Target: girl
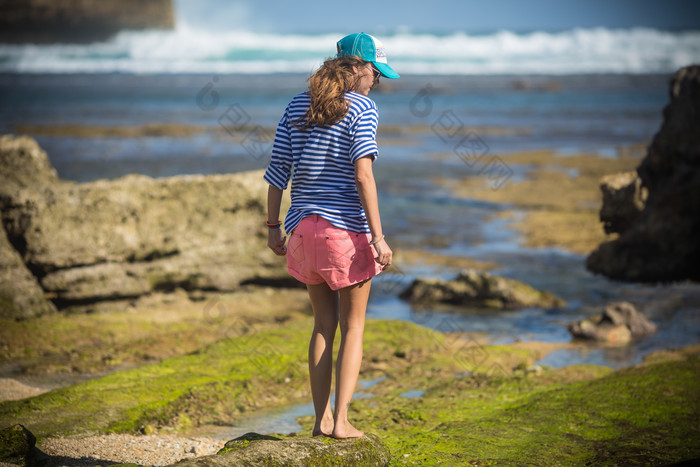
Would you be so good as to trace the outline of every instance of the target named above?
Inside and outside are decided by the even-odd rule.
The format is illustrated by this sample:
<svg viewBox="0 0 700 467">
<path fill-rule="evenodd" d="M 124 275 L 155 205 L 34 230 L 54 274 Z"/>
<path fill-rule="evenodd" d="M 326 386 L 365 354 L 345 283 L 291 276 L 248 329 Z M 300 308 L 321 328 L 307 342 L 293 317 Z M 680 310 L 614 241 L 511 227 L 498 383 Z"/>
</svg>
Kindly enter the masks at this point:
<svg viewBox="0 0 700 467">
<path fill-rule="evenodd" d="M 306 284 L 314 314 L 314 326 L 309 347 L 309 365 L 311 388 L 316 417 L 313 435 L 330 435 L 337 438 L 360 437 L 364 434 L 347 422 L 348 409 L 360 371 L 365 315 L 372 277 L 391 264 L 393 253 L 383 236 L 372 164 L 378 155 L 376 137 L 378 114 L 376 104 L 367 96 L 382 76 L 395 79 L 400 76 L 388 65 L 383 45 L 371 35 L 360 33 L 346 36 L 337 43 L 338 56 L 327 60 L 309 79 L 309 91 L 294 97 L 287 107 L 277 129 L 271 160 L 264 177 L 268 184 L 268 245 L 278 256 L 286 255 L 288 270 L 291 275 Z M 341 331 L 341 342 L 336 364 L 335 408 L 331 413 L 330 398 L 333 341 L 338 323 Z M 292 173 L 291 206 L 283 223 L 290 241 L 281 235 L 279 218 L 281 199 Z"/>
</svg>

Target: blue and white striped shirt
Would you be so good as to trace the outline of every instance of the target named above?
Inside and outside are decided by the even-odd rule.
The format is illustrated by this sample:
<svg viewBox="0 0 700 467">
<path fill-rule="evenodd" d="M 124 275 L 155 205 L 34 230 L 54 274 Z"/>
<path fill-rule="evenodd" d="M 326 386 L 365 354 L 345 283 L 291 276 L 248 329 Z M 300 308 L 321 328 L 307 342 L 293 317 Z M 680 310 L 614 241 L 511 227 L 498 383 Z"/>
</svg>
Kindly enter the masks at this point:
<svg viewBox="0 0 700 467">
<path fill-rule="evenodd" d="M 355 232 L 366 233 L 370 232 L 355 183 L 355 162 L 362 157 L 376 157 L 378 150 L 376 139 L 378 120 L 377 107 L 373 100 L 358 93 L 349 92 L 345 94 L 351 106 L 343 120 L 331 126 L 324 127 L 316 126 L 304 130 L 293 127 L 292 122 L 300 122 L 310 105 L 310 97 L 306 92 L 295 96 L 287 107 L 277 129 L 270 163 L 264 176 L 265 181 L 282 190 L 286 189 L 292 172 L 291 205 L 284 222 L 285 232 L 291 233 L 304 216 L 318 214 L 335 226 Z"/>
</svg>

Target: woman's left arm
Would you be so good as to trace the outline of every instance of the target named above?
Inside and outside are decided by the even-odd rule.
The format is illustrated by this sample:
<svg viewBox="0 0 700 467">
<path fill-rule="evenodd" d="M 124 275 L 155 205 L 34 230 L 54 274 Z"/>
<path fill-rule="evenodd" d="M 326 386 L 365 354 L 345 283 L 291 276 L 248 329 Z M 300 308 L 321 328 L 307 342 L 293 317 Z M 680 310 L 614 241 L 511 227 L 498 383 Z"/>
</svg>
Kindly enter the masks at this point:
<svg viewBox="0 0 700 467">
<path fill-rule="evenodd" d="M 393 253 L 391 249 L 384 238 L 380 218 L 376 185 L 372 169 L 373 156 L 359 158 L 355 163 L 355 179 L 356 185 L 361 202 L 365 211 L 366 219 L 372 235 L 372 241 L 378 256 L 375 260 L 383 266 L 391 265 Z"/>
</svg>

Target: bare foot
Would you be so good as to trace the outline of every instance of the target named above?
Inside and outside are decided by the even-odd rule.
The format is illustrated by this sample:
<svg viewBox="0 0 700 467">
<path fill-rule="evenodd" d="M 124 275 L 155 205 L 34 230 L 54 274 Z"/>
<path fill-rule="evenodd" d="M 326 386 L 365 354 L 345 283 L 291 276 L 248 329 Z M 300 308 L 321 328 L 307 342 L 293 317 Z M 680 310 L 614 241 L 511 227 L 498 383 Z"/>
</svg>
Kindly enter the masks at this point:
<svg viewBox="0 0 700 467">
<path fill-rule="evenodd" d="M 333 431 L 334 427 L 334 422 L 331 416 L 327 419 L 323 419 L 320 424 L 320 426 L 315 425 L 312 434 L 313 437 L 320 436 L 332 436 Z"/>
<path fill-rule="evenodd" d="M 332 436 L 332 430 L 327 431 L 320 429 L 314 429 L 312 433 L 312 437 L 323 436 L 329 437 Z"/>
<path fill-rule="evenodd" d="M 333 430 L 332 436 L 337 439 L 354 438 L 361 438 L 364 434 L 363 432 L 358 430 L 352 426 L 348 421 L 343 424 L 337 423 L 336 424 Z"/>
</svg>

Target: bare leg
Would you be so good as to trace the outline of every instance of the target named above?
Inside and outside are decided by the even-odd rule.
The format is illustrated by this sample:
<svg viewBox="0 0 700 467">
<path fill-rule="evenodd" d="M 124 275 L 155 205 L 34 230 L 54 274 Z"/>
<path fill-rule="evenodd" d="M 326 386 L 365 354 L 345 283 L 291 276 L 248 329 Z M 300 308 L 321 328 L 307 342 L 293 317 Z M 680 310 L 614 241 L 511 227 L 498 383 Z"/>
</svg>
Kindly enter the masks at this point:
<svg viewBox="0 0 700 467">
<path fill-rule="evenodd" d="M 371 283 L 371 279 L 364 282 L 344 288 L 339 291 L 339 317 L 341 333 L 341 342 L 336 365 L 336 390 L 333 437 L 344 438 L 362 437 L 363 433 L 352 426 L 347 419 L 348 409 L 357 381 L 362 361 L 363 347 L 363 336 L 366 310 Z"/>
<path fill-rule="evenodd" d="M 316 436 L 324 434 L 329 435 L 333 432 L 334 423 L 330 405 L 330 392 L 332 372 L 333 348 L 333 343 L 338 323 L 338 292 L 331 290 L 326 283 L 318 285 L 306 285 L 314 313 L 314 327 L 309 346 L 309 370 L 312 396 L 316 417 L 312 435 Z"/>
</svg>

